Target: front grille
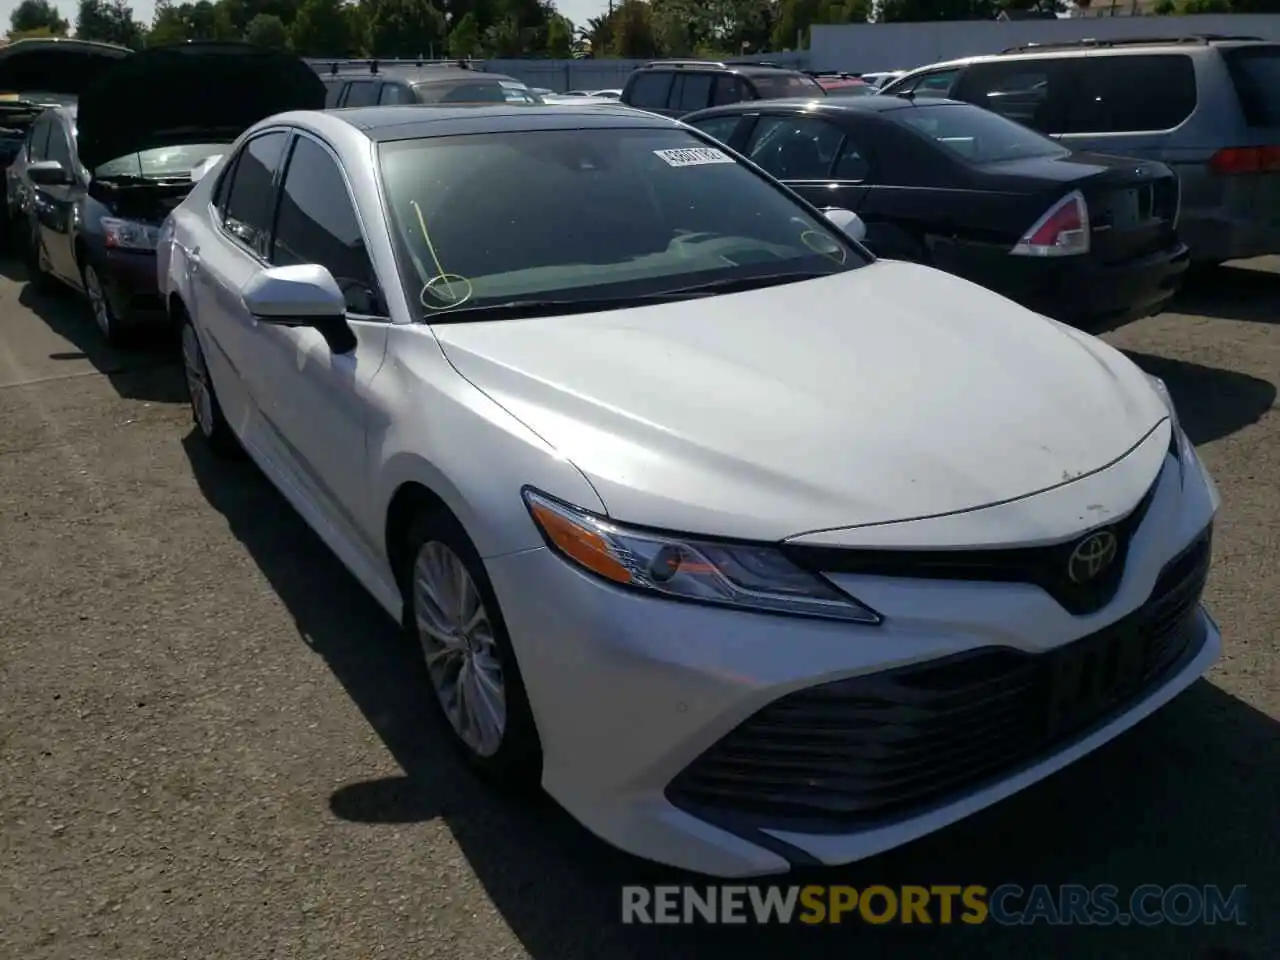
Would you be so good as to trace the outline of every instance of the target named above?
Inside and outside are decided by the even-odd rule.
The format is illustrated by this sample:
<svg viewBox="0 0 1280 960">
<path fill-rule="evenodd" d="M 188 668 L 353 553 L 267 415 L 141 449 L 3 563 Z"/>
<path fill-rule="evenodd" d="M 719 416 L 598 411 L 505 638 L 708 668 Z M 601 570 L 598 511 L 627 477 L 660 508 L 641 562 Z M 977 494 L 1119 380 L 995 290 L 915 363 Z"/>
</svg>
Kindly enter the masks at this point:
<svg viewBox="0 0 1280 960">
<path fill-rule="evenodd" d="M 943 804 L 1037 760 L 1101 724 L 1152 689 L 1205 639 L 1198 608 L 1211 557 L 1211 528 L 1165 567 L 1148 601 L 1138 610 L 1096 633 L 1041 655 L 1004 648 L 990 648 L 802 690 L 766 706 L 701 755 L 669 784 L 666 795 L 673 804 L 709 821 L 755 828 L 794 829 L 805 832 L 840 832 L 903 818 Z"/>
<path fill-rule="evenodd" d="M 1032 548 L 998 548 L 983 550 L 868 550 L 789 543 L 782 544 L 783 551 L 796 564 L 818 574 L 851 574 L 922 579 L 944 579 L 1031 584 L 1044 590 L 1067 611 L 1078 616 L 1098 611 L 1113 599 L 1122 579 L 1129 543 L 1153 501 L 1159 475 L 1137 506 L 1119 522 L 1101 529 L 1115 533 L 1118 546 L 1113 560 L 1105 570 L 1085 583 L 1074 582 L 1069 575 L 1070 558 L 1083 536 L 1064 543 Z"/>
</svg>

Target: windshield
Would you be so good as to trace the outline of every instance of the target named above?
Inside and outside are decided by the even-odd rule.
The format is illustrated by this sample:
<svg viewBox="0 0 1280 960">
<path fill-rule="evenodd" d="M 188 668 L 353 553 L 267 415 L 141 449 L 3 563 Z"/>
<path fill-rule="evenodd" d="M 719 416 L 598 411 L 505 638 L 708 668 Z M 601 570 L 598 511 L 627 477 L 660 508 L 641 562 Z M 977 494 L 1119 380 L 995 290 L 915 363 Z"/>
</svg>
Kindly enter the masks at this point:
<svg viewBox="0 0 1280 960">
<path fill-rule="evenodd" d="M 1229 48 L 1224 51 L 1233 82 L 1249 127 L 1280 127 L 1280 45 Z"/>
<path fill-rule="evenodd" d="M 665 295 L 691 285 L 783 282 L 845 271 L 868 262 L 866 256 L 829 224 L 810 214 L 785 192 L 687 130 L 626 128 L 535 131 L 398 141 L 381 145 L 380 165 L 406 283 L 432 322 L 466 318 L 464 309 L 532 300 L 590 300 Z"/>
<path fill-rule="evenodd" d="M 998 114 L 967 104 L 929 104 L 917 105 L 887 112 L 882 115 L 934 141 L 954 155 L 968 162 L 978 164 L 1038 157 L 1063 156 L 1070 152 L 1055 141 Z"/>
<path fill-rule="evenodd" d="M 798 74 L 761 74 L 751 76 L 750 80 L 761 99 L 775 99 L 801 97 L 810 97 L 826 93 L 820 84 L 812 78 Z"/>
<path fill-rule="evenodd" d="M 98 167 L 94 172 L 94 177 L 99 179 L 114 177 L 141 177 L 159 179 L 175 178 L 189 176 L 193 169 L 209 158 L 223 154 L 229 147 L 230 143 L 200 143 L 156 148 L 126 155 L 112 160 Z"/>
</svg>

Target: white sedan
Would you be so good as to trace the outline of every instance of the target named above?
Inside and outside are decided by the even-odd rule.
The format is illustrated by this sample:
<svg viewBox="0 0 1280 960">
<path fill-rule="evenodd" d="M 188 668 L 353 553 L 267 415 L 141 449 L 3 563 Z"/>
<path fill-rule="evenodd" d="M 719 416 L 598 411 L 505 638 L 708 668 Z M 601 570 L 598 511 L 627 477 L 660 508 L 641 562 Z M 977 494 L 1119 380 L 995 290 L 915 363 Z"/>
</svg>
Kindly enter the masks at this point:
<svg viewBox="0 0 1280 960">
<path fill-rule="evenodd" d="M 1038 780 L 1123 732 L 1188 686 L 1220 655 L 1220 634 L 1200 605 L 1218 496 L 1178 423 L 1168 392 L 1114 349 L 945 272 L 876 259 L 856 242 L 857 217 L 812 209 L 751 165 L 679 122 L 624 108 L 412 107 L 287 113 L 254 126 L 172 215 L 161 234 L 160 285 L 181 334 L 195 426 L 217 451 L 246 452 L 421 649 L 441 727 L 476 768 L 508 782 L 536 781 L 593 832 L 631 853 L 717 876 L 752 876 L 864 858 L 956 821 Z"/>
</svg>

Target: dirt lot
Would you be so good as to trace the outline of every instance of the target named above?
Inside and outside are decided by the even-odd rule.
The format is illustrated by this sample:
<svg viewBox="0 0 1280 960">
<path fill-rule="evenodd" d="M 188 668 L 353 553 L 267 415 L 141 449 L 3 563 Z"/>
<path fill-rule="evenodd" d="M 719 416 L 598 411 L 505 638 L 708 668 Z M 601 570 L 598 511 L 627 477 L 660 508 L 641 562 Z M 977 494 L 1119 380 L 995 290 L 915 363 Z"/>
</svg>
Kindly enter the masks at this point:
<svg viewBox="0 0 1280 960">
<path fill-rule="evenodd" d="M 619 884 L 657 881 L 670 875 L 607 850 L 552 806 L 505 803 L 476 785 L 444 749 L 421 704 L 425 691 L 387 620 L 251 466 L 213 463 L 193 440 L 172 347 L 107 352 L 74 299 L 33 296 L 14 267 L 0 277 L 0 958 L 135 959 L 530 957 L 546 960 L 709 957 L 722 950 L 741 958 L 903 954 L 915 957 L 1263 957 L 1280 955 L 1280 670 L 1276 665 L 1280 618 L 1280 261 L 1217 270 L 1184 297 L 1179 310 L 1108 335 L 1148 370 L 1165 378 L 1225 498 L 1208 601 L 1226 636 L 1226 656 L 1207 680 L 1103 752 L 984 814 L 887 856 L 816 878 L 831 883 L 1248 884 L 1253 907 L 1250 925 L 1139 929 L 857 928 L 740 931 L 621 927 Z"/>
</svg>

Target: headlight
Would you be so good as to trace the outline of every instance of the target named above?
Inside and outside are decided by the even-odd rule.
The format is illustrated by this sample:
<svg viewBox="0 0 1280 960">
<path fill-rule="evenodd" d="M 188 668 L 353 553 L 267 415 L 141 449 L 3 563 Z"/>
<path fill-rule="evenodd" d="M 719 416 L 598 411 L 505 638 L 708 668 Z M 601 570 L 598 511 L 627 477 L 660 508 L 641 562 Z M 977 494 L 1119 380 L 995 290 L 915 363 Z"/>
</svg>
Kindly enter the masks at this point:
<svg viewBox="0 0 1280 960">
<path fill-rule="evenodd" d="M 820 577 L 796 566 L 775 548 L 765 545 L 720 543 L 626 528 L 527 488 L 523 492 L 526 506 L 549 546 L 566 559 L 605 580 L 670 598 L 763 612 L 804 616 L 868 624 L 880 624 L 882 617 Z"/>
<path fill-rule="evenodd" d="M 1161 379 L 1152 375 L 1148 375 L 1148 379 L 1154 390 L 1159 395 L 1169 414 L 1172 430 L 1171 451 L 1179 455 L 1186 437 L 1181 428 L 1175 404 L 1165 382 Z"/>
<path fill-rule="evenodd" d="M 159 229 L 155 226 L 125 219 L 104 217 L 101 222 L 105 235 L 107 248 L 130 250 L 155 250 L 159 237 Z"/>
</svg>

